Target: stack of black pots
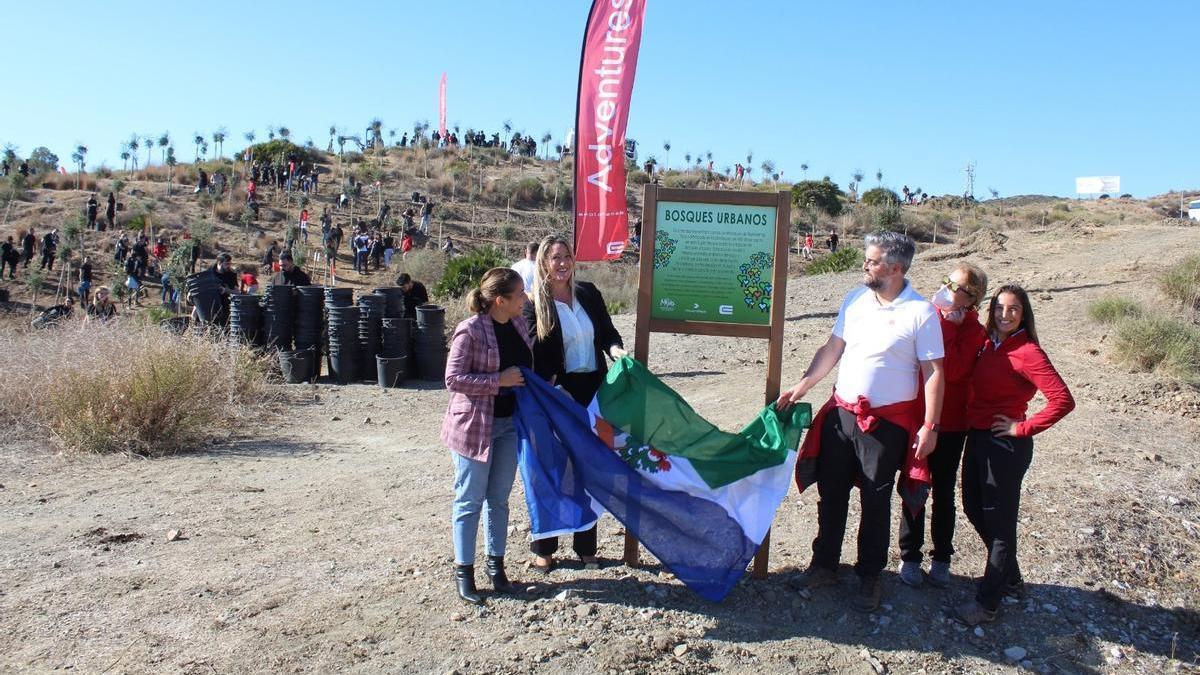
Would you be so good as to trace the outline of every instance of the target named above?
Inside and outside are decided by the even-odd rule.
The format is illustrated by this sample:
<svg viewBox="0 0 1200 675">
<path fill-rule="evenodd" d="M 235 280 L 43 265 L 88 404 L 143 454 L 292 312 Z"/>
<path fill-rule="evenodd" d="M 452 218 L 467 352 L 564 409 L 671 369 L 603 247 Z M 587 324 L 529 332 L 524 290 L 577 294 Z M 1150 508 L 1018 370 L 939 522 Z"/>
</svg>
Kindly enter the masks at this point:
<svg viewBox="0 0 1200 675">
<path fill-rule="evenodd" d="M 373 294 L 387 297 L 386 303 L 385 314 L 386 318 L 406 318 L 406 307 L 403 288 L 393 286 L 374 289 Z"/>
<path fill-rule="evenodd" d="M 282 350 L 291 350 L 294 334 L 295 295 L 294 291 L 295 287 L 288 285 L 269 285 L 265 297 L 264 322 L 265 342 L 266 346 Z"/>
<path fill-rule="evenodd" d="M 323 324 L 324 319 L 323 308 L 323 295 L 325 289 L 321 286 L 310 285 L 297 287 L 297 299 L 295 307 L 295 344 L 297 349 L 310 349 L 319 350 L 322 344 Z"/>
<path fill-rule="evenodd" d="M 385 317 L 382 321 L 382 348 L 377 360 L 377 373 L 380 386 L 384 388 L 397 387 L 404 380 L 411 376 L 411 345 L 412 335 L 411 328 L 412 320 L 407 318 Z"/>
<path fill-rule="evenodd" d="M 344 307 L 353 305 L 353 288 L 331 288 L 325 288 L 325 305 L 328 307 Z"/>
<path fill-rule="evenodd" d="M 259 296 L 250 294 L 233 294 L 231 298 L 230 325 L 230 339 L 255 347 L 261 343 L 263 319 L 262 309 Z"/>
<path fill-rule="evenodd" d="M 222 284 L 219 278 L 210 269 L 200 273 L 188 276 L 185 281 L 187 296 L 195 307 L 200 320 L 206 323 L 218 323 L 222 322 L 223 303 L 221 290 Z"/>
<path fill-rule="evenodd" d="M 381 348 L 382 321 L 385 315 L 386 297 L 380 295 L 368 294 L 359 297 L 358 302 L 361 311 L 359 327 L 359 335 L 362 346 L 362 354 L 364 369 L 363 378 L 367 379 L 376 373 L 369 372 L 370 364 L 375 364 Z"/>
<path fill-rule="evenodd" d="M 362 347 L 359 335 L 359 327 L 361 316 L 361 309 L 355 305 L 327 305 L 328 321 L 328 368 L 331 377 L 340 384 L 348 384 L 361 380 L 362 366 Z"/>
<path fill-rule="evenodd" d="M 427 304 L 417 307 L 416 326 L 413 357 L 416 363 L 416 374 L 422 381 L 444 381 L 447 352 L 444 334 L 444 308 L 433 304 Z"/>
</svg>

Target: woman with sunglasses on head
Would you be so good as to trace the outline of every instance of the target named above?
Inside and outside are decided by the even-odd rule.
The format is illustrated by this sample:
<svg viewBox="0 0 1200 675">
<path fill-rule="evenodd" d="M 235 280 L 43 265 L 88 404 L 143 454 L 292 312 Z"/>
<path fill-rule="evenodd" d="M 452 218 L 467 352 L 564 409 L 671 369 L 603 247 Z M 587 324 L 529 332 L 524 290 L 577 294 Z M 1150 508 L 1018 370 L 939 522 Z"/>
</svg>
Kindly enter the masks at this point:
<svg viewBox="0 0 1200 675">
<path fill-rule="evenodd" d="M 1049 428 L 1074 409 L 1075 403 L 1070 391 L 1040 346 L 1028 293 L 1018 285 L 1004 285 L 991 297 L 986 322 L 987 339 L 980 353 L 971 382 L 967 419 L 969 429 L 962 470 L 964 511 L 988 549 L 987 562 L 975 599 L 956 608 L 957 617 L 969 626 L 993 620 L 1005 595 L 1023 596 L 1024 586 L 1016 555 L 1016 541 L 1021 483 L 1033 457 L 1033 436 Z M 1026 420 L 1027 405 L 1039 390 L 1048 401 L 1041 411 Z"/>
<path fill-rule="evenodd" d="M 966 415 L 970 381 L 978 353 L 987 336 L 976 311 L 986 293 L 987 276 L 978 266 L 962 262 L 943 280 L 943 284 L 931 300 L 939 314 L 945 354 L 943 363 L 945 388 L 939 434 L 935 450 L 928 458 L 932 486 L 932 497 L 930 511 L 931 566 L 927 577 L 931 585 L 944 588 L 950 581 L 950 566 L 957 508 L 955 494 L 959 466 L 967 436 Z M 915 513 L 903 508 L 898 540 L 901 551 L 900 580 L 909 586 L 918 587 L 924 582 L 921 566 L 925 532 L 925 509 Z"/>
<path fill-rule="evenodd" d="M 512 416 L 515 409 L 515 395 L 511 389 L 525 385 L 520 368 L 533 366 L 531 344 L 521 312 L 527 300 L 521 275 L 508 268 L 492 268 L 483 275 L 479 287 L 468 293 L 467 304 L 472 316 L 458 324 L 453 334 L 444 380 L 451 395 L 440 438 L 452 452 L 455 474 L 452 516 L 456 587 L 459 597 L 472 605 L 484 603 L 475 587 L 474 568 L 476 541 L 481 512 L 484 521 L 487 574 L 496 593 L 511 591 L 504 567 L 508 519 L 508 502 L 517 469 L 517 438 Z"/>
<path fill-rule="evenodd" d="M 579 405 L 588 406 L 599 388 L 607 368 L 606 357 L 617 359 L 625 354 L 621 338 L 614 326 L 601 293 L 593 284 L 575 280 L 575 261 L 571 245 L 564 239 L 553 235 L 545 238 L 538 245 L 534 273 L 535 280 L 531 303 L 525 309 L 525 315 L 534 338 L 534 370 L 541 378 L 561 386 Z M 597 531 L 595 526 L 573 535 L 573 549 L 587 569 L 597 568 Z M 532 540 L 531 551 L 536 557 L 530 569 L 547 574 L 553 569 L 558 543 L 557 536 Z"/>
</svg>

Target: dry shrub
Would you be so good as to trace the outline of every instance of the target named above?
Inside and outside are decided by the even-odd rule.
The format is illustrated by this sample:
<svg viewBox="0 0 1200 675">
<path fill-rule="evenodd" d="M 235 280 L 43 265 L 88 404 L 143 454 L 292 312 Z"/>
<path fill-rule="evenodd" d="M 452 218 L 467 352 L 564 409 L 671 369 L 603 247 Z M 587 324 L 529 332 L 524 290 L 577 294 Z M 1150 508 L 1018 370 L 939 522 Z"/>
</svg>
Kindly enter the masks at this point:
<svg viewBox="0 0 1200 675">
<path fill-rule="evenodd" d="M 243 205 L 239 202 L 232 204 L 225 200 L 214 203 L 214 213 L 217 218 L 225 222 L 234 222 L 241 214 Z"/>
<path fill-rule="evenodd" d="M 1161 290 L 1170 299 L 1192 309 L 1200 309 L 1200 255 L 1194 255 L 1189 256 L 1169 268 L 1159 276 L 1158 281 Z"/>
<path fill-rule="evenodd" d="M 4 353 L 26 356 L 14 360 L 5 368 L 10 385 L 0 391 L 0 417 L 47 431 L 66 450 L 80 452 L 127 452 L 145 455 L 159 455 L 190 449 L 231 428 L 261 404 L 266 368 L 263 362 L 243 347 L 197 335 L 173 336 L 155 326 L 140 326 L 127 321 L 107 326 L 74 323 L 49 332 L 13 332 L 0 339 Z"/>
<path fill-rule="evenodd" d="M 411 275 L 414 280 L 420 281 L 431 289 L 443 277 L 446 265 L 446 255 L 440 251 L 431 249 L 419 249 L 415 248 L 404 256 L 399 265 L 399 272 L 405 272 Z"/>
<path fill-rule="evenodd" d="M 1163 373 L 1192 384 L 1200 384 L 1200 328 L 1188 321 L 1174 317 L 1154 315 L 1146 315 L 1120 321 L 1117 325 L 1114 344 L 1115 355 L 1118 361 L 1139 371 Z"/>
<path fill-rule="evenodd" d="M 577 270 L 579 279 L 593 283 L 600 290 L 610 314 L 617 314 L 636 310 L 639 277 L 637 265 L 614 262 L 611 263 L 580 263 Z"/>
</svg>

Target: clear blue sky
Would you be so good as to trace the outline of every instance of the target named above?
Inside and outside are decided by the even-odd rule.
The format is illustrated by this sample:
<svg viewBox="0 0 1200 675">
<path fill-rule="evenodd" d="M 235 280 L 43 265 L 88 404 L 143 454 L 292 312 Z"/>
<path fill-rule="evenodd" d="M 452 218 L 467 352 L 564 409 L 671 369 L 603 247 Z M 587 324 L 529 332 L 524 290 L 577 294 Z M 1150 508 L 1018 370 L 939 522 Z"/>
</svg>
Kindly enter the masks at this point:
<svg viewBox="0 0 1200 675">
<path fill-rule="evenodd" d="M 789 179 L 798 179 L 805 161 L 811 178 L 827 174 L 844 187 L 855 167 L 897 189 L 904 183 L 933 193 L 962 193 L 967 160 L 977 162 L 976 194 L 1072 194 L 1076 175 L 1121 175 L 1123 190 L 1141 197 L 1200 184 L 1200 2 L 1190 0 L 1132 3 L 1111 0 L 899 3 L 865 2 L 649 0 L 628 135 L 663 160 L 662 141 L 671 140 L 670 164 L 681 165 L 685 153 L 713 152 L 718 169 L 742 160 L 753 149 L 755 177 L 763 159 L 772 159 Z M 573 121 L 580 44 L 588 0 L 468 1 L 429 3 L 227 2 L 21 2 L 13 0 L 0 6 L 7 63 L 0 78 L 0 143 L 15 143 L 24 155 L 40 144 L 50 147 L 66 164 L 76 143 L 89 145 L 89 163 L 120 167 L 120 142 L 131 134 L 173 133 L 181 160 L 193 159 L 192 134 L 228 127 L 227 152 L 243 146 L 242 133 L 253 128 L 262 140 L 268 125 L 287 125 L 296 140 L 326 145 L 330 123 L 359 134 L 373 116 L 401 130 L 424 118 L 436 125 L 438 78 L 447 71 L 449 122 L 493 131 L 507 119 L 537 139 L 548 130 L 559 143 Z"/>
</svg>

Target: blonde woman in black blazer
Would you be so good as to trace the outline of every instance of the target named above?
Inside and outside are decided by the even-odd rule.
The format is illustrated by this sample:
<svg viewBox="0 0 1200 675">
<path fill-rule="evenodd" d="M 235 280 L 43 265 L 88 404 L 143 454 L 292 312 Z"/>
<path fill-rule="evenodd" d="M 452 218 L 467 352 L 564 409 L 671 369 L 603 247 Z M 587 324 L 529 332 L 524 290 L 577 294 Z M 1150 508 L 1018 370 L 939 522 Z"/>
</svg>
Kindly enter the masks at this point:
<svg viewBox="0 0 1200 675">
<path fill-rule="evenodd" d="M 530 335 L 534 338 L 534 370 L 541 378 L 559 385 L 581 405 L 588 406 L 598 390 L 608 366 L 607 357 L 615 360 L 625 354 L 621 338 L 614 326 L 600 291 L 592 283 L 576 281 L 574 277 L 575 261 L 571 244 L 561 237 L 548 236 L 539 244 L 535 270 L 535 282 L 531 302 L 524 307 Z M 588 569 L 597 568 L 597 534 L 594 528 L 574 534 L 573 549 Z M 533 540 L 530 551 L 537 557 L 532 566 L 535 571 L 547 573 L 554 567 L 554 555 L 558 547 L 557 537 Z"/>
</svg>

